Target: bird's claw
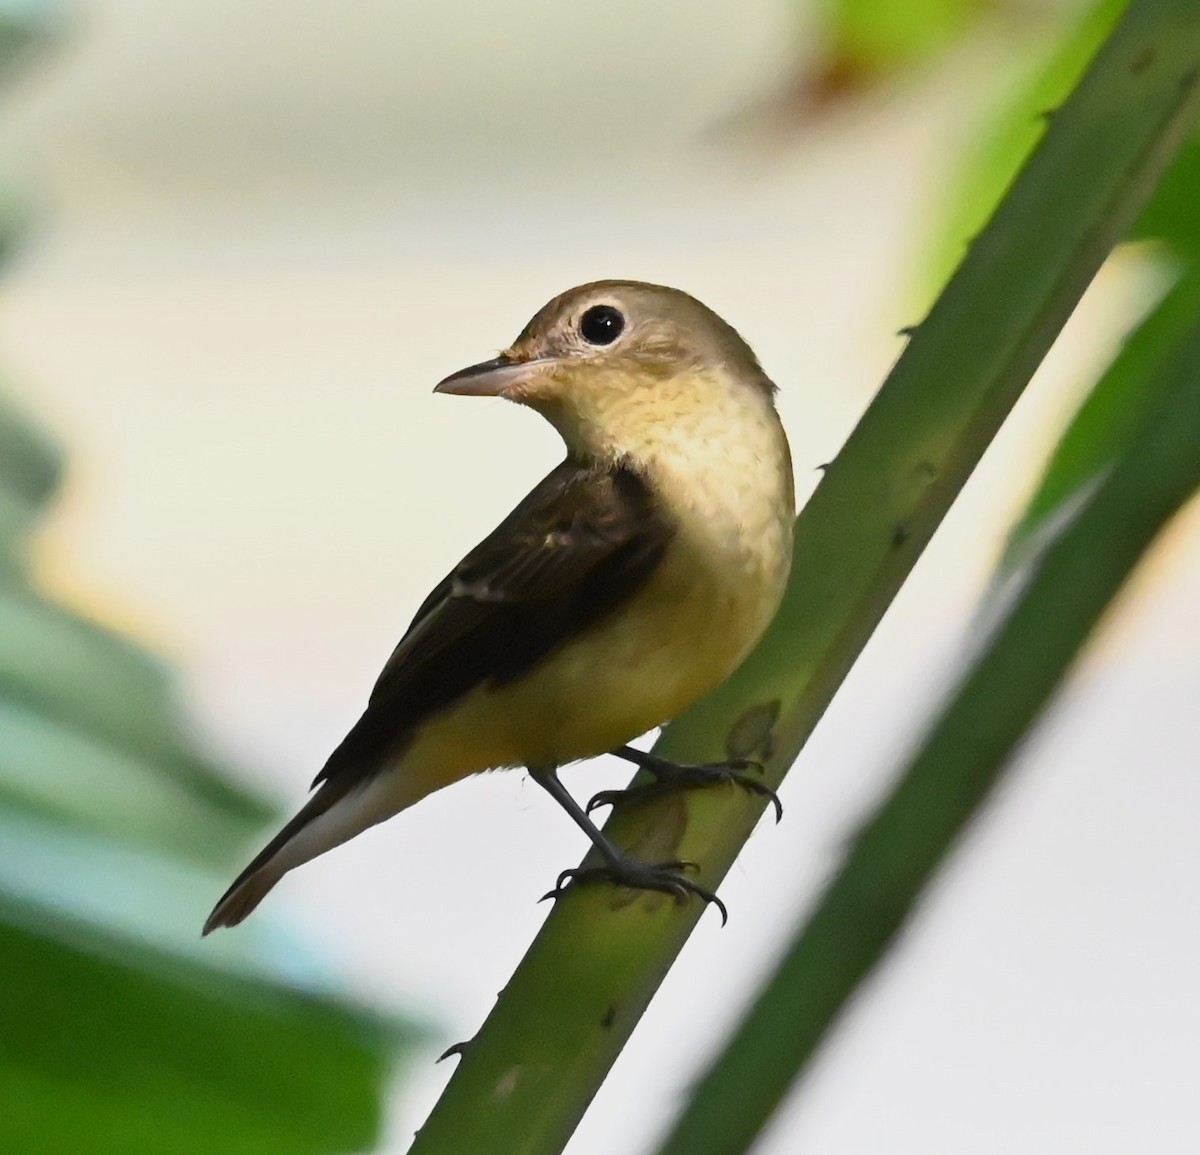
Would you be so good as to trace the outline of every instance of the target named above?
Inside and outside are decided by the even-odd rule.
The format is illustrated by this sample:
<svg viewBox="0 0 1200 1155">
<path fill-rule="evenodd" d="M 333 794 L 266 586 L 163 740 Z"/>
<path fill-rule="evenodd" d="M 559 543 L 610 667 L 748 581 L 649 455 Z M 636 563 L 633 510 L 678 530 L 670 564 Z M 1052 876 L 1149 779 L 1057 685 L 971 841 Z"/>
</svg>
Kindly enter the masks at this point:
<svg viewBox="0 0 1200 1155">
<path fill-rule="evenodd" d="M 599 792 L 591 798 L 586 807 L 587 814 L 602 806 L 614 806 L 618 803 L 648 801 L 662 796 L 678 788 L 695 788 L 721 783 L 732 783 L 754 794 L 767 798 L 774 809 L 776 823 L 781 822 L 783 814 L 782 804 L 775 790 L 750 774 L 763 774 L 766 770 L 761 763 L 746 759 L 736 759 L 721 763 L 699 764 L 677 764 L 646 755 L 642 767 L 655 776 L 655 781 L 619 790 L 607 790 Z"/>
<path fill-rule="evenodd" d="M 614 806 L 619 802 L 628 799 L 629 794 L 633 792 L 633 788 L 623 789 L 602 790 L 591 797 L 585 808 L 585 813 L 590 815 L 594 810 L 604 806 Z M 652 787 L 660 787 L 661 783 L 654 782 L 645 785 Z"/>
<path fill-rule="evenodd" d="M 569 886 L 598 882 L 607 882 L 632 889 L 649 890 L 668 894 L 681 904 L 693 895 L 716 907 L 720 914 L 723 926 L 728 922 L 728 912 L 726 906 L 714 892 L 685 876 L 682 871 L 699 869 L 697 863 L 679 860 L 653 865 L 629 860 L 618 866 L 603 866 L 567 869 L 560 872 L 554 888 L 538 901 L 561 898 Z"/>
</svg>

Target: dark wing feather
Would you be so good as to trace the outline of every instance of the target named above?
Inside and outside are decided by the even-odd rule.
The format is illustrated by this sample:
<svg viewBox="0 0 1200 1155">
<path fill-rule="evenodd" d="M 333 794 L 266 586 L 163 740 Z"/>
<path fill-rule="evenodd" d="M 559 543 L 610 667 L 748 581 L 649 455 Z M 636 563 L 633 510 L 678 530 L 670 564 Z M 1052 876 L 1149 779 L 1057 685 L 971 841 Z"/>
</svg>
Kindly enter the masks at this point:
<svg viewBox="0 0 1200 1155">
<path fill-rule="evenodd" d="M 336 780 L 346 788 L 372 773 L 383 760 L 398 753 L 416 726 L 483 683 L 502 684 L 522 675 L 573 636 L 602 620 L 628 598 L 656 568 L 674 531 L 673 523 L 658 509 L 645 482 L 628 467 L 588 468 L 567 460 L 543 479 L 506 519 L 439 584 L 423 604 L 378 679 L 365 713 L 328 761 L 313 785 Z"/>
</svg>

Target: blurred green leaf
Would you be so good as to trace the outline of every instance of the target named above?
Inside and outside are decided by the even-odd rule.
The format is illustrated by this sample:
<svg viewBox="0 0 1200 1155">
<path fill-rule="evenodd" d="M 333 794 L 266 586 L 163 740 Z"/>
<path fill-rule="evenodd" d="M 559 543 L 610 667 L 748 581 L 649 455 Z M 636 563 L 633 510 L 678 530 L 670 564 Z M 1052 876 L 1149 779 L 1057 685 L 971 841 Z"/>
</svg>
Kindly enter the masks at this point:
<svg viewBox="0 0 1200 1155">
<path fill-rule="evenodd" d="M 31 423 L 18 416 L 0 393 L 0 585 L 9 580 L 19 564 L 21 545 L 44 505 L 56 490 L 61 480 L 61 457 L 56 445 Z M 0 263 L 7 239 L 14 239 L 8 228 L 3 195 L 0 190 Z"/>
<path fill-rule="evenodd" d="M 1031 536 L 1103 470 L 1142 411 L 1144 400 L 1137 384 L 1192 319 L 1200 286 L 1193 265 L 1200 254 L 1200 137 L 1193 136 L 1175 159 L 1129 233 L 1129 240 L 1158 241 L 1169 266 L 1172 254 L 1184 262 L 1185 271 L 1171 270 L 1178 282 L 1127 343 L 1111 369 L 1092 390 L 1054 452 L 1046 474 L 1009 540 L 1004 569 L 1016 565 Z M 1041 131 L 1040 115 L 1056 106 L 1096 43 L 1105 35 L 1123 7 L 1123 0 L 1096 0 L 1062 44 L 1050 50 L 1049 58 L 1031 72 L 979 135 L 983 145 L 966 164 L 952 213 L 939 221 L 940 247 L 935 275 L 952 262 L 964 236 L 970 236 L 1002 193 Z M 1152 66 L 1152 56 L 1136 63 L 1141 67 Z"/>
<path fill-rule="evenodd" d="M 1127 5 L 1126 0 L 1094 0 L 1063 36 L 1046 36 L 1046 54 L 1023 78 L 1001 107 L 975 135 L 975 146 L 965 159 L 945 209 L 935 216 L 937 232 L 932 241 L 926 283 L 935 288 L 941 285 L 960 260 L 965 244 L 980 231 L 1045 130 L 1045 122 L 1071 90 Z"/>
<path fill-rule="evenodd" d="M 160 763 L 144 761 L 73 730 L 68 726 L 0 697 L 0 804 L 56 814 L 61 820 L 108 832 L 114 837 L 172 849 L 175 853 L 226 866 L 244 847 L 258 823 L 230 821 L 230 815 L 197 796 L 167 774 Z"/>
<path fill-rule="evenodd" d="M 38 53 L 59 38 L 65 29 L 67 8 L 65 4 L 56 0 L 0 0 L 0 79 L 8 79 Z"/>
<path fill-rule="evenodd" d="M 73 1152 L 333 1152 L 370 1147 L 377 1129 L 389 1064 L 416 1038 L 411 1026 L 351 1007 L 333 993 L 337 985 L 277 918 L 265 917 L 251 931 L 215 944 L 198 938 L 203 913 L 228 880 L 229 866 L 271 811 L 197 751 L 164 665 L 111 631 L 37 597 L 19 574 L 20 554 L 9 553 L 0 591 L 0 1025 L 0 1150 L 32 1155 Z M 0 464 L 0 515 L 10 508 L 13 534 L 21 533 L 57 484 L 58 457 L 28 424 L 0 408 L 0 437 L 12 454 Z"/>
<path fill-rule="evenodd" d="M 227 774 L 199 755 L 187 730 L 164 665 L 109 630 L 37 597 L 32 591 L 20 586 L 0 587 L 0 694 L 54 721 L 71 734 L 96 739 L 95 745 L 128 754 L 132 763 L 154 762 L 156 775 L 176 781 L 179 792 L 194 795 L 195 806 L 222 810 L 238 838 L 264 823 L 272 811 L 263 802 L 235 784 Z M 112 794 L 119 794 L 119 779 L 109 785 Z M 0 765 L 0 789 L 4 788 L 5 771 Z M 52 781 L 45 783 L 48 791 L 58 790 Z"/>
<path fill-rule="evenodd" d="M 228 870 L 77 827 L 65 826 L 51 816 L 0 808 L 0 917 L 54 938 L 112 953 L 172 959 L 204 970 L 264 982 L 316 996 L 344 997 L 346 986 L 313 943 L 281 916 L 256 919 L 238 933 L 201 939 L 196 926 L 228 882 Z"/>
<path fill-rule="evenodd" d="M 928 282 L 938 286 L 958 261 L 963 245 L 985 221 L 1044 130 L 1044 120 L 1058 106 L 1125 7 L 1126 0 L 1094 0 L 1076 19 L 1065 37 L 1048 39 L 1047 56 L 1030 69 L 976 134 L 977 146 L 964 162 L 946 212 L 938 214 Z M 1128 236 L 1132 240 L 1158 239 L 1182 253 L 1200 254 L 1200 138 L 1183 147 Z"/>
<path fill-rule="evenodd" d="M 1163 241 L 1176 253 L 1190 260 L 1200 259 L 1200 151 L 1200 139 L 1194 138 L 1182 152 L 1165 176 L 1154 197 L 1131 232 L 1131 239 L 1139 240 L 1148 239 Z"/>
<path fill-rule="evenodd" d="M 37 513 L 36 509 L 12 491 L 0 486 L 0 585 L 11 581 L 20 564 L 19 547 Z"/>
<path fill-rule="evenodd" d="M 0 400 L 0 489 L 33 509 L 49 500 L 61 481 L 62 461 L 60 448 L 35 425 L 19 416 L 17 411 Z"/>
<path fill-rule="evenodd" d="M 1038 488 L 1011 535 L 1000 570 L 1002 574 L 1022 565 L 1022 558 L 1046 525 L 1053 525 L 1061 511 L 1069 511 L 1080 493 L 1099 479 L 1121 453 L 1152 399 L 1144 384 L 1171 355 L 1180 340 L 1200 319 L 1200 269 L 1191 268 L 1133 333 L 1108 370 L 1087 396 L 1058 444 Z"/>
<path fill-rule="evenodd" d="M 0 947 L 5 979 L 0 985 L 0 1150 L 27 1155 L 140 1155 L 271 1155 L 302 1155 L 363 1150 L 373 1145 L 380 1121 L 380 1085 L 388 1076 L 390 1052 L 398 1040 L 343 1009 L 261 985 L 225 979 L 159 961 L 141 966 L 135 956 L 79 948 L 0 918 Z"/>
<path fill-rule="evenodd" d="M 845 61 L 858 74 L 867 76 L 889 71 L 916 63 L 956 40 L 975 18 L 993 6 L 989 0 L 823 0 L 818 9 L 819 22 L 826 39 L 825 53 L 830 59 Z"/>
<path fill-rule="evenodd" d="M 813 21 L 806 5 L 802 22 L 806 41 L 813 42 L 792 82 L 776 100 L 768 103 L 760 111 L 786 112 L 790 118 L 809 116 L 841 98 L 855 94 L 888 77 L 911 69 L 957 43 L 995 4 L 995 0 L 819 0 Z"/>
</svg>

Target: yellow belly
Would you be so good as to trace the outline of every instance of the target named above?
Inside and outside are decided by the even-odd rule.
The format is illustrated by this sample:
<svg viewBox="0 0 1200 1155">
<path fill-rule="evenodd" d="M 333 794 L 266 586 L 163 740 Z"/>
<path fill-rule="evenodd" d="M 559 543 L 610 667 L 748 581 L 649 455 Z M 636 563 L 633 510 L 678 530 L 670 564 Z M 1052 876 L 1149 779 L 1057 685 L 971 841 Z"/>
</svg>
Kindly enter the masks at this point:
<svg viewBox="0 0 1200 1155">
<path fill-rule="evenodd" d="M 559 765 L 608 751 L 674 717 L 727 678 L 749 653 L 778 608 L 790 567 L 793 509 L 791 476 L 785 437 L 771 412 L 753 427 L 732 420 L 717 406 L 710 406 L 701 430 L 680 421 L 657 424 L 641 454 L 662 503 L 675 514 L 679 527 L 661 564 L 627 604 L 510 684 L 480 687 L 422 727 L 391 777 L 396 809 L 462 777 L 493 767 Z"/>
<path fill-rule="evenodd" d="M 730 675 L 757 640 L 775 610 L 783 583 L 780 573 L 717 575 L 705 569 L 686 547 L 674 549 L 657 572 L 627 604 L 511 684 L 476 689 L 444 713 L 425 723 L 394 774 L 398 803 L 404 805 L 465 776 L 494 767 L 559 765 L 608 751 L 675 716 Z"/>
</svg>

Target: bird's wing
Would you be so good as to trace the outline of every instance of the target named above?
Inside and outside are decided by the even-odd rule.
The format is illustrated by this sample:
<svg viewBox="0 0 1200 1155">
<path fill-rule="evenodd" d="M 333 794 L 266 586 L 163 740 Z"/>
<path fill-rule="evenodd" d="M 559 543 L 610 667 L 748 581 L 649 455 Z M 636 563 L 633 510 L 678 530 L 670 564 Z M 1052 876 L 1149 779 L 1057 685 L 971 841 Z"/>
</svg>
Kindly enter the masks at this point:
<svg viewBox="0 0 1200 1155">
<path fill-rule="evenodd" d="M 398 754 L 418 724 L 484 682 L 502 683 L 521 675 L 571 637 L 619 607 L 657 567 L 674 532 L 673 523 L 659 511 L 646 484 L 629 468 L 589 469 L 566 461 L 549 474 L 510 515 L 435 588 L 386 664 L 362 717 L 334 752 L 313 785 L 320 788 L 231 885 L 206 922 L 204 932 L 243 920 L 285 871 L 354 833 L 353 815 L 321 844 L 288 861 L 282 852 L 318 821 L 324 821 L 355 788 L 368 782 L 392 754 Z"/>
<path fill-rule="evenodd" d="M 622 465 L 598 470 L 565 461 L 543 479 L 503 522 L 442 581 L 425 601 L 377 680 L 366 711 L 315 780 L 348 786 L 373 772 L 386 756 L 399 751 L 414 727 L 484 682 L 501 684 L 520 676 L 580 631 L 596 623 L 623 603 L 656 568 L 674 531 L 673 523 L 657 508 L 652 493 L 638 475 Z"/>
</svg>

